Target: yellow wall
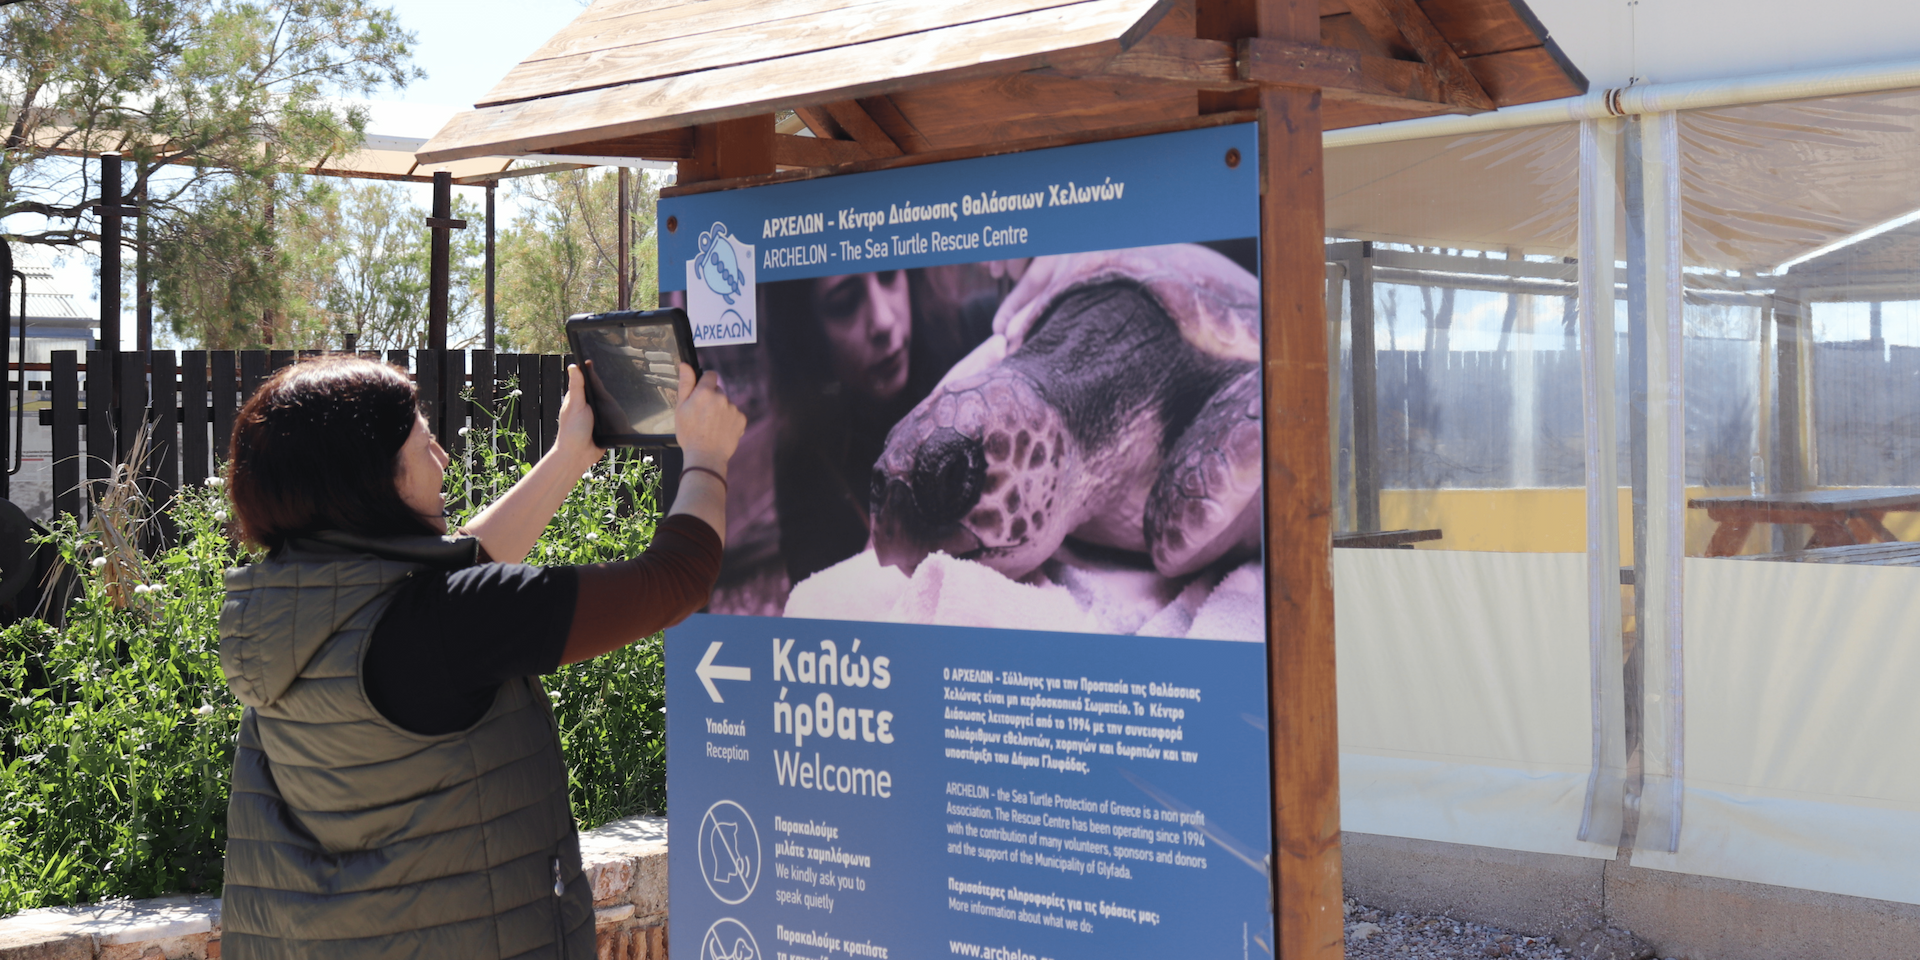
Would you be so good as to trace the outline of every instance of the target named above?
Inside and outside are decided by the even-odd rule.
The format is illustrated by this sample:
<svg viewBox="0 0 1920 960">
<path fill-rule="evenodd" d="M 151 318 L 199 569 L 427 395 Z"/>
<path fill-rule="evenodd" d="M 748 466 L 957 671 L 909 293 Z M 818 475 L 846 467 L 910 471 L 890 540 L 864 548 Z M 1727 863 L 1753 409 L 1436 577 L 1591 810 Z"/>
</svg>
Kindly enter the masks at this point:
<svg viewBox="0 0 1920 960">
<path fill-rule="evenodd" d="M 1585 490 L 1581 488 L 1511 488 L 1503 489 L 1451 489 L 1429 490 L 1391 489 L 1381 491 L 1381 524 L 1383 529 L 1442 529 L 1443 539 L 1418 544 L 1418 548 L 1494 552 L 1580 553 L 1586 550 Z M 1622 506 L 1627 506 L 1629 493 L 1621 491 Z"/>
<path fill-rule="evenodd" d="M 1585 491 L 1581 488 L 1510 488 L 1500 489 L 1383 490 L 1381 494 L 1382 529 L 1442 529 L 1444 539 L 1418 544 L 1418 548 L 1467 551 L 1565 553 L 1586 551 Z M 1704 556 L 1716 525 L 1702 509 L 1686 511 L 1686 555 Z M 1632 563 L 1631 522 L 1631 490 L 1623 487 L 1618 493 L 1620 547 L 1623 565 Z M 1902 540 L 1920 540 L 1920 513 L 1890 513 L 1886 518 L 1887 528 Z M 1760 524 L 1749 533 L 1744 555 L 1771 551 L 1771 526 Z M 1745 494 L 1746 488 L 1688 487 L 1687 498 Z"/>
</svg>

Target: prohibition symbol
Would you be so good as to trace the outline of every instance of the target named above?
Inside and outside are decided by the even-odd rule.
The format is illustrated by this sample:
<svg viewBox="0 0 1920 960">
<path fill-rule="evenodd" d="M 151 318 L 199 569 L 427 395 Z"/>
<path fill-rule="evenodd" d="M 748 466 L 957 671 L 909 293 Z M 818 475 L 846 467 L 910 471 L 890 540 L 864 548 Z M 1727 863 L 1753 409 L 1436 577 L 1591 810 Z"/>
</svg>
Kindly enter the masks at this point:
<svg viewBox="0 0 1920 960">
<path fill-rule="evenodd" d="M 700 949 L 700 960 L 762 960 L 757 943 L 748 929 L 738 921 L 731 918 L 722 918 L 714 923 L 703 936 Z"/>
<path fill-rule="evenodd" d="M 701 820 L 698 851 L 703 879 L 712 893 L 724 903 L 732 905 L 745 901 L 752 893 L 759 877 L 762 857 L 757 829 L 744 809 L 734 801 L 722 800 L 712 805 Z M 730 960 L 731 954 L 715 955 L 721 960 Z"/>
</svg>

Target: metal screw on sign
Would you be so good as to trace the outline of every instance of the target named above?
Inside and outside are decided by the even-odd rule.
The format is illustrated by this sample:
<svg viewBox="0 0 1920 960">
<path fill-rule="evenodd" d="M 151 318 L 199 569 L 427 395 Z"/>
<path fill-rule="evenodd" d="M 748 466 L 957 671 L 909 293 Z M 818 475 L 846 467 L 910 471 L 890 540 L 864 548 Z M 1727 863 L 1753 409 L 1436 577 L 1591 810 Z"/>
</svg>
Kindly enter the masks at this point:
<svg viewBox="0 0 1920 960">
<path fill-rule="evenodd" d="M 1226 166 L 1231 169 L 1236 168 L 1240 165 L 1241 159 L 1241 152 L 1236 148 L 1231 148 L 1226 152 L 1225 159 Z"/>
<path fill-rule="evenodd" d="M 676 216 L 669 216 L 666 223 L 667 228 L 670 233 L 677 232 L 678 221 Z"/>
</svg>

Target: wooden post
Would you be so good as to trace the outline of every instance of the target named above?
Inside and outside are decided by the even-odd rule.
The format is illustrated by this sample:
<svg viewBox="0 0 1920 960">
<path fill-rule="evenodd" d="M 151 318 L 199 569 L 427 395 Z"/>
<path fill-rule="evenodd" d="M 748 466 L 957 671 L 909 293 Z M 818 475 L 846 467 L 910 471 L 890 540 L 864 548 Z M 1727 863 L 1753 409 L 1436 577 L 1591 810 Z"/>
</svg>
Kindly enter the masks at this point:
<svg viewBox="0 0 1920 960">
<path fill-rule="evenodd" d="M 447 171 L 437 171 L 433 174 L 431 215 L 429 221 L 431 235 L 427 347 L 438 352 L 446 348 L 449 315 L 450 259 L 451 174 Z"/>
<path fill-rule="evenodd" d="M 621 166 L 618 170 L 617 201 L 617 310 L 631 310 L 632 296 L 630 183 L 630 170 Z"/>
<path fill-rule="evenodd" d="M 152 278 L 148 252 L 151 241 L 150 219 L 145 213 L 147 199 L 147 174 L 144 165 L 138 165 L 136 192 L 138 212 L 136 216 L 136 342 L 138 351 L 147 352 L 153 351 L 153 311 Z"/>
<path fill-rule="evenodd" d="M 496 202 L 497 181 L 488 181 L 485 187 L 485 243 L 484 266 L 485 297 L 484 312 L 484 348 L 489 351 L 495 350 L 496 325 L 495 304 L 496 278 L 495 274 Z"/>
<path fill-rule="evenodd" d="M 98 209 L 100 224 L 100 274 L 99 287 L 100 313 L 100 349 L 115 351 L 120 350 L 121 298 L 122 189 L 122 159 L 119 153 L 105 153 L 100 156 L 101 166 L 100 175 L 101 199 Z"/>
<path fill-rule="evenodd" d="M 1328 369 L 1324 295 L 1324 206 L 1321 95 L 1317 88 L 1269 86 L 1259 92 L 1264 425 L 1266 433 L 1265 512 L 1274 892 L 1277 954 L 1282 960 L 1330 960 L 1343 955 L 1343 937 L 1334 630 L 1331 561 L 1332 466 L 1329 455 Z M 1305 0 L 1262 0 L 1257 5 L 1258 34 L 1264 38 L 1319 43 L 1319 4 Z"/>
</svg>

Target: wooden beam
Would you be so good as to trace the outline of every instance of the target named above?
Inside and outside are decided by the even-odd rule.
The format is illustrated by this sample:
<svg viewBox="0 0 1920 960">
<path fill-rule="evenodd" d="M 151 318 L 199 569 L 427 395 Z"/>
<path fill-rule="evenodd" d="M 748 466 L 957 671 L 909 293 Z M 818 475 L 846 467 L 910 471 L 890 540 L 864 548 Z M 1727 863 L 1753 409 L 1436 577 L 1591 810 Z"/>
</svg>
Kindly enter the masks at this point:
<svg viewBox="0 0 1920 960">
<path fill-rule="evenodd" d="M 774 114 L 765 114 L 699 126 L 694 129 L 692 157 L 679 163 L 677 179 L 682 182 L 736 178 L 773 172 L 776 166 L 775 151 Z"/>
<path fill-rule="evenodd" d="M 1088 76 L 1095 75 L 1173 83 L 1207 91 L 1236 91 L 1248 88 L 1250 83 L 1238 74 L 1233 46 L 1218 40 L 1182 38 L 1150 35 L 1144 38 L 1127 51 L 1109 60 Z"/>
<path fill-rule="evenodd" d="M 582 156 L 612 156 L 659 160 L 681 160 L 693 157 L 694 132 L 691 126 L 643 134 L 593 140 L 537 152 L 548 152 Z"/>
<path fill-rule="evenodd" d="M 1256 36 L 1259 32 L 1256 4 L 1245 0 L 1195 0 L 1195 38 L 1219 41 L 1232 45 L 1245 38 Z M 1239 91 L 1200 91 L 1196 99 L 1200 113 L 1212 113 L 1256 109 L 1258 105 L 1257 91 L 1251 89 Z M 1317 39 L 1317 32 L 1313 38 L 1300 37 L 1301 40 Z"/>
<path fill-rule="evenodd" d="M 1524 4 L 1508 0 L 1426 0 L 1421 5 L 1425 13 L 1459 56 L 1464 58 L 1540 45 L 1550 35 Z"/>
<path fill-rule="evenodd" d="M 1179 85 L 1143 82 L 1135 79 L 1093 76 L 1078 79 L 1038 72 L 1029 72 L 1003 77 L 969 81 L 900 92 L 888 98 L 934 148 L 1000 142 L 1186 117 L 1196 113 L 1194 92 Z"/>
<path fill-rule="evenodd" d="M 875 120 L 859 102 L 850 100 L 826 104 L 823 108 L 846 135 L 850 139 L 864 147 L 874 157 L 899 156 L 905 151 Z"/>
<path fill-rule="evenodd" d="M 1503 106 L 1576 96 L 1586 93 L 1585 78 L 1576 71 L 1568 70 L 1551 44 L 1468 58 L 1465 63 L 1496 103 Z"/>
<path fill-rule="evenodd" d="M 853 140 L 822 105 L 795 107 L 795 113 L 806 126 L 816 137 L 839 140 Z"/>
<path fill-rule="evenodd" d="M 1231 92 L 1266 83 L 1320 87 L 1327 101 L 1377 106 L 1406 116 L 1474 112 L 1485 99 L 1485 92 L 1475 92 L 1476 99 L 1456 99 L 1431 65 L 1359 53 L 1350 49 L 1311 43 L 1257 39 L 1241 41 L 1239 53 L 1222 41 L 1150 36 L 1092 71 L 1050 70 L 1045 73 L 1070 74 L 1085 79 L 1104 77 L 1173 84 L 1211 92 Z"/>
<path fill-rule="evenodd" d="M 900 110 L 888 95 L 882 94 L 859 98 L 855 101 L 884 134 L 906 154 L 924 153 L 934 149 L 933 145 Z"/>
<path fill-rule="evenodd" d="M 1472 108 L 1449 101 L 1444 88 L 1430 65 L 1365 55 L 1349 50 L 1310 43 L 1254 38 L 1240 42 L 1238 60 L 1241 76 L 1256 83 L 1321 87 L 1327 99 L 1371 104 L 1420 112 L 1469 112 Z"/>
<path fill-rule="evenodd" d="M 871 159 L 873 154 L 863 145 L 850 141 L 792 135 L 776 135 L 773 144 L 773 157 L 776 165 L 790 167 L 825 167 Z"/>
<path fill-rule="evenodd" d="M 1482 112 L 1494 109 L 1494 104 L 1448 42 L 1414 0 L 1346 0 L 1351 12 L 1373 35 L 1391 44 L 1398 37 L 1433 71 L 1443 91 L 1446 102 L 1474 111 Z"/>
<path fill-rule="evenodd" d="M 722 181 L 685 182 L 662 188 L 661 197 L 688 196 L 741 188 L 877 170 L 892 169 L 987 156 L 1018 153 L 1074 144 L 1106 141 L 1256 121 L 1256 111 L 1250 111 L 1190 116 L 1176 119 L 1034 137 L 1026 139 L 964 145 L 893 157 L 858 162 L 834 168 L 797 169 Z"/>
</svg>

